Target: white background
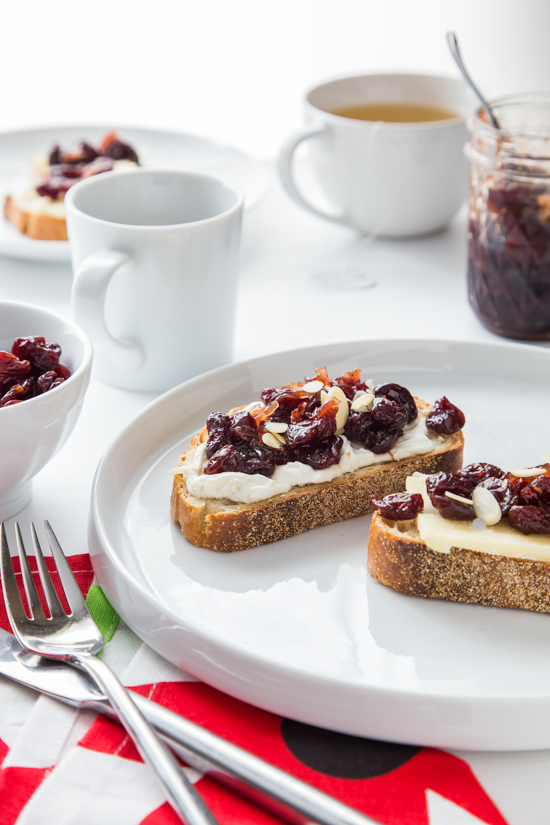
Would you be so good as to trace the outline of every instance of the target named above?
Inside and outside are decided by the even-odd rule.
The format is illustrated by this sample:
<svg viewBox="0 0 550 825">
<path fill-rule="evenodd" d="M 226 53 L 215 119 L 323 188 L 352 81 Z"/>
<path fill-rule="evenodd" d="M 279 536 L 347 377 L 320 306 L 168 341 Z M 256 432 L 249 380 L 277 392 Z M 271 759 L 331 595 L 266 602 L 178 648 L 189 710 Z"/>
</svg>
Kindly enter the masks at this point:
<svg viewBox="0 0 550 825">
<path fill-rule="evenodd" d="M 445 43 L 445 31 L 454 27 L 461 42 L 466 62 L 488 95 L 550 88 L 550 2 L 546 0 L 92 0 L 21 0 L 14 2 L 3 1 L 0 6 L 0 130 L 47 124 L 96 123 L 149 126 L 187 131 L 229 142 L 259 158 L 274 158 L 285 135 L 301 123 L 300 98 L 305 88 L 327 77 L 385 69 L 456 73 Z"/>
</svg>

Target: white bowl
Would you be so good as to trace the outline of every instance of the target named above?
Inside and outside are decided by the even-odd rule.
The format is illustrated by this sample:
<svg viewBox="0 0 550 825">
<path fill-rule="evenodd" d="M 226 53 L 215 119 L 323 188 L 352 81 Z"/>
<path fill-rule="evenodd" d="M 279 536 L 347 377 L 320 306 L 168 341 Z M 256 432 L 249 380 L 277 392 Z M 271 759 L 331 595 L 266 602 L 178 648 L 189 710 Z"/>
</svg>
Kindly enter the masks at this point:
<svg viewBox="0 0 550 825">
<path fill-rule="evenodd" d="M 5 520 L 23 508 L 31 497 L 32 479 L 66 442 L 74 427 L 80 413 L 89 381 L 92 357 L 92 345 L 84 331 L 73 322 L 55 313 L 37 306 L 16 302 L 0 301 L 0 349 L 10 352 L 15 337 L 44 336 L 49 341 L 58 343 L 62 350 L 60 362 L 69 368 L 71 376 L 59 386 L 41 395 L 16 405 L 0 408 L 0 454 L 2 458 L 0 474 L 0 520 Z"/>
</svg>

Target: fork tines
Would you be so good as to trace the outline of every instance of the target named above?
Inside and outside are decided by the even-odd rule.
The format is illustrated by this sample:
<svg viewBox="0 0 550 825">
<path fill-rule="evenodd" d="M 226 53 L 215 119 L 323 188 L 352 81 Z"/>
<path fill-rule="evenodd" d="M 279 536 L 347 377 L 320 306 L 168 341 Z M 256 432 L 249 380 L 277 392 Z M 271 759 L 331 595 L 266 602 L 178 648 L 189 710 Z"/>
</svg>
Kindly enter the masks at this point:
<svg viewBox="0 0 550 825">
<path fill-rule="evenodd" d="M 45 529 L 55 565 L 71 612 L 66 613 L 53 585 L 34 525 L 31 523 L 31 532 L 38 572 L 43 589 L 50 617 L 45 615 L 31 571 L 19 524 L 15 524 L 16 539 L 24 587 L 27 600 L 29 616 L 28 618 L 21 598 L 9 550 L 4 524 L 1 525 L 2 582 L 7 609 L 17 623 L 30 620 L 45 621 L 49 618 L 60 618 L 70 614 L 76 619 L 88 613 L 84 599 L 63 552 L 49 522 L 44 521 Z"/>
</svg>

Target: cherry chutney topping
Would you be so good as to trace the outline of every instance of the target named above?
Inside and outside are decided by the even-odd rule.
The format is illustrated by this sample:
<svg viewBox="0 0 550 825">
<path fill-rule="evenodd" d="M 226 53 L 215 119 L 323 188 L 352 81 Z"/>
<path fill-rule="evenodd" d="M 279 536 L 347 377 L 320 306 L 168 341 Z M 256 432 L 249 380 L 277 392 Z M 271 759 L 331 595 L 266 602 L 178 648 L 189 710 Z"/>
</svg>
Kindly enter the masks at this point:
<svg viewBox="0 0 550 825">
<path fill-rule="evenodd" d="M 67 367 L 59 364 L 61 349 L 58 343 L 46 342 L 44 337 L 35 336 L 15 339 L 11 353 L 0 351 L 0 407 L 12 406 L 28 399 L 42 394 L 64 382 L 71 374 Z"/>
<path fill-rule="evenodd" d="M 115 160 L 129 160 L 139 165 L 137 153 L 130 145 L 120 140 L 116 132 L 112 132 L 105 136 L 97 148 L 82 140 L 75 148 L 64 150 L 56 144 L 49 153 L 49 169 L 36 189 L 37 194 L 41 196 L 47 196 L 54 200 L 62 200 L 70 187 L 79 180 L 97 174 L 113 170 Z"/>
<path fill-rule="evenodd" d="M 486 197 L 486 208 L 481 215 L 474 211 L 469 224 L 468 283 L 470 304 L 480 319 L 491 331 L 513 337 L 548 339 L 550 335 L 550 196 L 547 186 L 521 185 L 506 182 L 499 186 L 494 184 L 489 187 Z"/>
<path fill-rule="evenodd" d="M 332 381 L 325 367 L 320 367 L 313 377 L 305 377 L 305 386 L 318 381 L 320 387 L 317 392 L 306 391 L 303 384 L 293 384 L 278 388 L 265 388 L 261 394 L 261 403 L 250 410 L 240 410 L 228 415 L 220 412 L 213 412 L 207 419 L 206 463 L 204 469 L 205 474 L 228 472 L 259 473 L 270 478 L 277 466 L 291 462 L 300 462 L 319 471 L 339 463 L 343 442 L 341 435 L 377 454 L 386 454 L 403 433 L 403 427 L 415 420 L 418 412 L 413 396 L 406 388 L 394 383 L 380 385 L 370 391 L 367 384 L 361 381 L 360 369 L 350 371 Z M 368 393 L 374 396 L 371 410 L 353 411 L 351 405 L 356 396 Z M 348 403 L 348 418 L 343 430 L 338 430 L 336 421 L 340 403 Z M 333 386 L 343 391 L 346 401 L 321 395 L 329 393 Z M 274 429 L 284 430 L 276 434 L 265 424 L 280 425 Z"/>
<path fill-rule="evenodd" d="M 486 463 L 474 463 L 455 473 L 436 473 L 426 477 L 426 488 L 431 502 L 444 519 L 473 521 L 476 516 L 473 506 L 449 497 L 446 492 L 471 500 L 474 491 L 478 486 L 489 490 L 500 506 L 503 518 L 508 518 L 509 524 L 525 534 L 550 534 L 550 464 L 540 465 L 541 474 L 535 477 L 519 477 L 505 472 L 494 465 Z M 416 506 L 413 501 L 418 495 L 404 494 L 390 494 L 383 499 L 372 498 L 374 508 L 386 519 L 395 521 L 413 518 L 422 511 L 423 505 L 413 516 L 407 514 Z"/>
</svg>

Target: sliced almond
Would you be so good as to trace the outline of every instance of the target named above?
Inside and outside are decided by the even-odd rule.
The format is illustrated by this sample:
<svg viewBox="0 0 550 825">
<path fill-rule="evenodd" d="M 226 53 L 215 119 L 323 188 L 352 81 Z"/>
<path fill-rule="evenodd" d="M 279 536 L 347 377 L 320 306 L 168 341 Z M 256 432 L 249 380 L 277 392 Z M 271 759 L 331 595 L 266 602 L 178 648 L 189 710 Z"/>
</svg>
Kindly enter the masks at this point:
<svg viewBox="0 0 550 825">
<path fill-rule="evenodd" d="M 474 489 L 472 496 L 472 500 L 476 516 L 484 521 L 487 526 L 491 526 L 498 523 L 502 517 L 502 513 L 501 508 L 495 497 L 491 493 L 488 489 L 479 486 Z"/>
<path fill-rule="evenodd" d="M 544 473 L 546 468 L 538 468 L 527 468 L 520 470 L 513 470 L 509 471 L 511 475 L 521 478 L 526 478 L 535 477 Z"/>
<path fill-rule="evenodd" d="M 262 435 L 262 442 L 267 446 L 274 449 L 281 449 L 281 443 L 275 434 L 267 432 Z"/>
<path fill-rule="evenodd" d="M 327 398 L 327 393 L 324 389 L 321 393 L 320 400 L 321 398 L 321 404 L 323 404 L 326 402 Z"/>
<path fill-rule="evenodd" d="M 264 424 L 265 429 L 272 433 L 276 433 L 278 434 L 285 433 L 288 429 L 288 424 L 281 422 L 277 422 L 266 421 Z"/>
<path fill-rule="evenodd" d="M 473 501 L 461 496 L 448 491 L 446 491 L 445 496 L 451 499 L 468 505 L 473 506 Z"/>
<path fill-rule="evenodd" d="M 326 401 L 328 401 L 334 398 L 339 402 L 339 405 L 336 416 L 336 431 L 343 430 L 349 416 L 349 406 L 347 397 L 340 387 L 332 387 L 328 390 Z"/>
<path fill-rule="evenodd" d="M 374 402 L 375 398 L 373 394 L 368 393 L 364 393 L 364 394 L 354 399 L 351 405 L 351 410 L 356 411 L 361 411 L 368 410 L 372 409 Z"/>
<path fill-rule="evenodd" d="M 303 392 L 314 394 L 324 389 L 324 385 L 322 381 L 318 380 L 314 380 L 305 383 L 302 388 Z"/>
<path fill-rule="evenodd" d="M 364 382 L 368 388 L 372 391 L 374 391 L 375 385 L 373 379 L 368 379 Z"/>
</svg>

